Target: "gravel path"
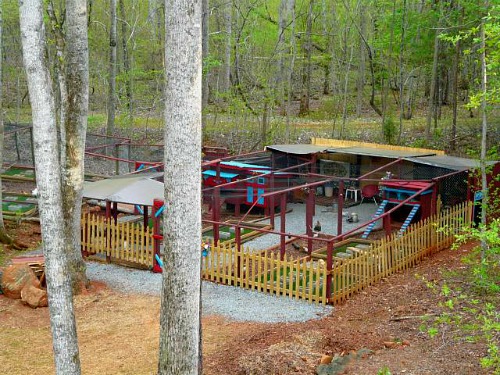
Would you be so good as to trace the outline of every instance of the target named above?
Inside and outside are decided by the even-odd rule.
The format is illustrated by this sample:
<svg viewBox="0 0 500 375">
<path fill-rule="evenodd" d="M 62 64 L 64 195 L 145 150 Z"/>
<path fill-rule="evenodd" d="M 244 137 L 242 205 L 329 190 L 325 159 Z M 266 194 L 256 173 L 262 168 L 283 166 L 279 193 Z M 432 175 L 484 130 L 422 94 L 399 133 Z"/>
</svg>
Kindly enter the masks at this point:
<svg viewBox="0 0 500 375">
<path fill-rule="evenodd" d="M 322 317 L 332 312 L 332 307 L 311 304 L 301 301 L 292 300 L 287 297 L 278 297 L 244 289 L 216 284 L 208 282 L 202 282 L 202 309 L 203 315 L 221 315 L 233 320 L 269 323 L 288 322 L 301 322 Z M 87 275 L 90 279 L 104 282 L 111 288 L 126 293 L 139 293 L 160 296 L 162 275 L 148 271 L 131 269 L 109 264 L 103 264 L 95 262 L 87 262 Z"/>
<path fill-rule="evenodd" d="M 293 210 L 286 215 L 286 233 L 306 234 L 305 218 L 306 204 L 296 203 L 292 204 L 288 203 L 287 208 Z M 337 235 L 337 212 L 336 208 L 322 206 L 316 205 L 315 215 L 313 218 L 313 226 L 319 219 L 322 229 L 322 233 L 333 235 Z M 343 210 L 345 214 L 358 213 L 359 223 L 348 223 L 346 220 L 347 216 L 344 217 L 342 232 L 345 233 L 357 227 L 362 223 L 370 220 L 378 207 L 372 202 L 367 202 Z M 260 236 L 252 240 L 245 243 L 245 248 L 259 250 L 271 247 L 280 243 L 280 235 L 269 234 L 268 235 Z M 278 214 L 275 220 L 275 225 L 276 231 L 280 229 L 281 219 Z M 378 229 L 383 226 L 379 220 L 375 226 L 374 230 Z M 269 223 L 268 219 L 259 223 Z"/>
<path fill-rule="evenodd" d="M 332 307 L 311 304 L 307 302 L 294 300 L 287 297 L 280 297 L 234 287 L 220 285 L 209 282 L 202 282 L 202 307 L 204 315 L 218 314 L 237 321 L 246 321 L 276 323 L 281 322 L 300 322 L 318 318 L 332 313 Z M 153 295 L 160 295 L 161 287 L 161 275 L 149 271 L 135 270 L 114 265 L 89 262 L 87 270 L 89 279 L 103 281 L 111 288 L 127 293 L 141 293 Z M 305 204 L 290 204 L 287 206 L 293 210 L 287 214 L 286 230 L 291 233 L 305 233 Z M 314 221 L 321 220 L 323 233 L 335 234 L 337 226 L 336 221 L 337 215 L 336 211 L 317 205 Z M 279 243 L 279 235 L 264 235 L 244 245 L 254 249 L 262 249 Z M 365 203 L 345 210 L 350 213 L 354 212 L 358 213 L 360 222 L 368 220 L 376 210 L 376 206 L 372 203 Z M 344 222 L 344 232 L 357 227 L 359 223 L 355 224 Z M 279 228 L 280 218 L 276 219 L 276 227 Z"/>
</svg>

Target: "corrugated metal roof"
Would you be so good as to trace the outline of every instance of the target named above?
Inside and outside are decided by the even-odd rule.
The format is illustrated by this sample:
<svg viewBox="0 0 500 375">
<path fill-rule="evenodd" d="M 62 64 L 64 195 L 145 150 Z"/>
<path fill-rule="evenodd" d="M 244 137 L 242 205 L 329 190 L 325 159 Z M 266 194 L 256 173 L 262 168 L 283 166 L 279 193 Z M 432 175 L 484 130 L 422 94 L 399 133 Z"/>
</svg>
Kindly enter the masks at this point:
<svg viewBox="0 0 500 375">
<path fill-rule="evenodd" d="M 405 150 L 397 150 L 381 148 L 367 147 L 355 146 L 357 147 L 350 147 L 328 148 L 326 151 L 330 153 L 339 153 L 370 156 L 389 158 L 395 159 L 400 158 L 405 158 L 425 156 L 435 155 L 434 153 L 418 151 L 412 151 L 411 149 Z"/>
<path fill-rule="evenodd" d="M 275 151 L 291 154 L 302 155 L 314 154 L 316 153 L 323 152 L 329 147 L 323 146 L 319 146 L 308 144 L 284 144 L 282 145 L 274 145 L 266 146 L 266 150 L 270 150 Z"/>
<path fill-rule="evenodd" d="M 164 184 L 160 182 L 143 175 L 129 175 L 92 182 L 85 182 L 83 189 L 83 197 L 88 198 L 111 201 L 121 203 L 152 206 L 154 199 L 163 199 L 164 195 Z"/>
<path fill-rule="evenodd" d="M 479 160 L 456 157 L 445 155 L 433 155 L 435 156 L 415 157 L 409 157 L 404 159 L 412 162 L 422 164 L 454 170 L 460 171 L 461 170 L 468 170 L 472 169 L 479 168 Z M 489 165 L 492 165 L 498 162 L 494 161 L 486 163 Z"/>
</svg>

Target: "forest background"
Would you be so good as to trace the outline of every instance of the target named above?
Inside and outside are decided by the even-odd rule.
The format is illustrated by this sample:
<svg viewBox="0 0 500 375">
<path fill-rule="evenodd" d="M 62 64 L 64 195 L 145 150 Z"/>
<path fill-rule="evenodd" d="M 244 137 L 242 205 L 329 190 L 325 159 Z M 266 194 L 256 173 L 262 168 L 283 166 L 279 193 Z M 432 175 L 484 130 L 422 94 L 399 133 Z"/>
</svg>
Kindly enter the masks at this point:
<svg viewBox="0 0 500 375">
<path fill-rule="evenodd" d="M 310 135 L 442 148 L 455 155 L 478 154 L 481 128 L 480 103 L 481 76 L 479 30 L 481 18 L 486 20 L 486 49 L 488 76 L 488 149 L 500 142 L 500 121 L 498 117 L 498 22 L 499 4 L 496 0 L 486 4 L 465 0 L 441 1 L 409 0 L 377 1 L 363 0 L 249 0 L 233 1 L 205 0 L 204 58 L 204 144 L 225 146 L 235 153 L 258 149 L 273 143 L 308 143 Z M 122 134 L 130 129 L 143 128 L 143 132 L 132 131 L 137 138 L 146 138 L 162 123 L 164 69 L 164 20 L 165 10 L 162 0 L 120 0 L 102 1 L 89 0 L 90 100 L 89 129 Z M 18 123 L 29 122 L 27 86 L 22 66 L 17 2 L 4 2 L 4 107 L 6 122 Z M 52 66 L 57 71 L 59 30 L 64 26 L 63 7 L 56 1 L 51 1 L 53 12 L 47 14 L 51 44 L 46 47 Z"/>
</svg>

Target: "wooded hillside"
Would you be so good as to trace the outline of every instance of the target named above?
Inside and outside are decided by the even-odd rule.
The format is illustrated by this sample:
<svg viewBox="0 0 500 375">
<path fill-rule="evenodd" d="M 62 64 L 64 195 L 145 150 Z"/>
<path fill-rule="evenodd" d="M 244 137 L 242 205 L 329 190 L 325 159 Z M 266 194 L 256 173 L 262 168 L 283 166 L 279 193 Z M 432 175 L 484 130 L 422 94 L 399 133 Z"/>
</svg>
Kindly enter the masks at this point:
<svg viewBox="0 0 500 375">
<path fill-rule="evenodd" d="M 315 121 L 314 129 L 326 135 L 342 138 L 368 137 L 373 140 L 422 146 L 445 147 L 453 152 L 465 141 L 476 137 L 481 127 L 479 108 L 481 81 L 479 32 L 482 19 L 485 23 L 488 88 L 489 145 L 497 145 L 500 132 L 500 122 L 494 108 L 498 109 L 499 19 L 500 8 L 497 0 L 481 2 L 466 0 L 433 1 L 413 0 L 374 1 L 364 0 L 205 0 L 204 52 L 204 77 L 205 139 L 210 141 L 220 127 L 234 129 L 250 139 L 244 148 L 260 147 L 266 144 L 298 140 L 297 124 Z M 89 126 L 103 126 L 107 123 L 111 134 L 116 127 L 159 123 L 162 106 L 164 39 L 164 2 L 159 0 L 125 0 L 99 1 L 89 0 L 90 98 Z M 29 108 L 25 75 L 22 66 L 17 2 L 4 2 L 4 105 L 9 122 L 29 122 Z M 64 23 L 64 10 L 58 0 L 50 0 L 45 22 L 52 42 L 46 47 L 55 73 L 60 66 L 57 55 Z"/>
</svg>

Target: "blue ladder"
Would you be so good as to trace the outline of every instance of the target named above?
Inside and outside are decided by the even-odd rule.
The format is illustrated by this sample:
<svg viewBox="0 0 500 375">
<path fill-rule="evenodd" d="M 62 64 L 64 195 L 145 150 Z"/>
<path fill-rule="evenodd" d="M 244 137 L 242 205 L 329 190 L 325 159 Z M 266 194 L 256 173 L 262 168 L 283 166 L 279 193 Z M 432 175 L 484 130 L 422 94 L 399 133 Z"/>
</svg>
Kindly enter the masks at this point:
<svg viewBox="0 0 500 375">
<path fill-rule="evenodd" d="M 384 213 L 388 200 L 383 200 L 378 208 L 376 212 L 373 216 L 372 219 L 374 219 L 380 216 Z M 377 221 L 374 221 L 368 225 L 361 237 L 362 239 L 366 239 L 371 232 L 375 226 Z"/>
<path fill-rule="evenodd" d="M 406 230 L 410 224 L 416 213 L 420 207 L 420 205 L 419 204 L 415 204 L 411 210 L 408 216 L 401 227 L 398 233 L 400 235 L 402 235 Z"/>
</svg>

